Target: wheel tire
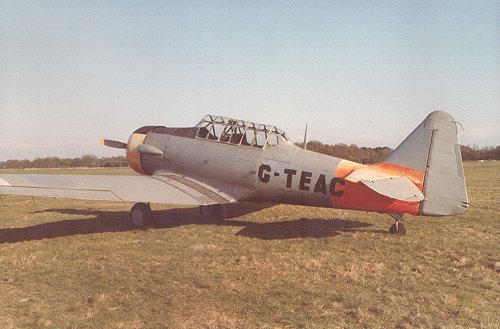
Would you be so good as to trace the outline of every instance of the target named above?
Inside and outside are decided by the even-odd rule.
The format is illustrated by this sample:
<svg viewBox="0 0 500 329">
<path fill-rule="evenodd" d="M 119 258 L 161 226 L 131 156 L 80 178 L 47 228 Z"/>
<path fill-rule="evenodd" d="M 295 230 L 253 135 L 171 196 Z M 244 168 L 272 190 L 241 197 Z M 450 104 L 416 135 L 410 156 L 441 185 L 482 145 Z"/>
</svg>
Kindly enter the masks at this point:
<svg viewBox="0 0 500 329">
<path fill-rule="evenodd" d="M 199 210 L 201 214 L 205 217 L 213 219 L 216 218 L 220 218 L 221 216 L 221 204 L 214 204 L 212 205 L 203 205 L 199 206 Z"/>
<path fill-rule="evenodd" d="M 394 224 L 390 227 L 389 232 L 394 235 L 404 236 L 406 233 L 406 229 L 403 223 L 398 223 L 398 225 Z"/>
<path fill-rule="evenodd" d="M 134 205 L 130 211 L 130 220 L 133 226 L 139 228 L 143 228 L 147 225 L 151 223 L 153 216 L 152 210 L 151 209 L 149 205 L 145 203 L 138 203 Z"/>
</svg>

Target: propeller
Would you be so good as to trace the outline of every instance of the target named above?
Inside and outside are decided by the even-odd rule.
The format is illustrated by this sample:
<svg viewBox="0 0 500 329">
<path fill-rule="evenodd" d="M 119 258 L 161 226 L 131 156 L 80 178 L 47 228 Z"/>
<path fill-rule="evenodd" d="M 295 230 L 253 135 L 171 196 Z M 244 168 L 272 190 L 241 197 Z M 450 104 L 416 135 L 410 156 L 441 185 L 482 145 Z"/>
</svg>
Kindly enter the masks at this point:
<svg viewBox="0 0 500 329">
<path fill-rule="evenodd" d="M 137 147 L 137 152 L 148 155 L 163 155 L 163 151 L 162 151 L 153 145 L 142 144 Z M 119 141 L 111 140 L 107 139 L 103 139 L 99 142 L 104 145 L 110 147 L 120 149 L 125 149 L 127 148 L 127 144 Z"/>
<path fill-rule="evenodd" d="M 106 139 L 101 139 L 101 144 L 110 147 L 120 149 L 126 149 L 127 147 L 127 143 L 125 143 L 118 141 Z"/>
</svg>

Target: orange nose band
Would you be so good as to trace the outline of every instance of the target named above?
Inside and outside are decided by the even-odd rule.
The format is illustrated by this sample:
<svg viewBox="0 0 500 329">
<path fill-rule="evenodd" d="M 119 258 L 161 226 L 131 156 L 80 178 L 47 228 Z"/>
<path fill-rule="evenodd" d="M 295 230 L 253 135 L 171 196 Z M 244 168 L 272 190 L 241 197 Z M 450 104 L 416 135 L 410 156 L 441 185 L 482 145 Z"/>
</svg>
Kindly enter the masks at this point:
<svg viewBox="0 0 500 329">
<path fill-rule="evenodd" d="M 139 145 L 143 144 L 146 137 L 146 134 L 135 133 L 131 135 L 127 144 L 127 150 L 126 154 L 128 163 L 131 168 L 136 172 L 140 174 L 145 174 L 141 161 L 141 154 L 137 151 Z"/>
</svg>

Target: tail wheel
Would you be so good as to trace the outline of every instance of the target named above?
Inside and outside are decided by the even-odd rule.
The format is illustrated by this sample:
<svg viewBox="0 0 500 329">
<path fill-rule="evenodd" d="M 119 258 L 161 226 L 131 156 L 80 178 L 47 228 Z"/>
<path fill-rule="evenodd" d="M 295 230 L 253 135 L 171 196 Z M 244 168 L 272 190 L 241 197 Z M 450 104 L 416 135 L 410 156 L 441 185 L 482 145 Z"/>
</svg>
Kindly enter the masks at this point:
<svg viewBox="0 0 500 329">
<path fill-rule="evenodd" d="M 406 234 L 406 229 L 403 223 L 399 223 L 397 222 L 391 226 L 389 230 L 389 232 L 393 235 L 398 235 L 402 236 Z"/>
<path fill-rule="evenodd" d="M 151 222 L 153 218 L 153 214 L 149 204 L 143 203 L 138 203 L 134 205 L 130 211 L 130 219 L 133 226 L 139 228 L 143 228 L 143 227 Z"/>
</svg>

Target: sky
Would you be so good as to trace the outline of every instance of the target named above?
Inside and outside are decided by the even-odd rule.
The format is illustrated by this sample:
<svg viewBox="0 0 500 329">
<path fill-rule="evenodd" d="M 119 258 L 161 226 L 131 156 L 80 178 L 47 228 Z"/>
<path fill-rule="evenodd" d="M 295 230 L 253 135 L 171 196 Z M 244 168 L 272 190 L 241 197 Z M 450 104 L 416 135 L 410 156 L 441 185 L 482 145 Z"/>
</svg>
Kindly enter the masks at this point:
<svg viewBox="0 0 500 329">
<path fill-rule="evenodd" d="M 207 113 L 279 126 L 295 141 L 302 141 L 305 125 L 308 124 L 308 138 L 330 144 L 344 143 L 362 146 L 388 146 L 394 148 L 433 110 L 442 110 L 451 113 L 465 130 L 460 132 L 460 143 L 483 147 L 500 145 L 500 1 L 101 1 L 42 1 L 2 0 L 0 4 L 0 161 L 8 159 L 30 159 L 49 156 L 75 157 L 90 153 L 99 156 L 123 155 L 123 151 L 104 147 L 98 143 L 101 137 L 125 141 L 136 128 L 146 125 L 162 125 L 172 127 L 193 126 Z"/>
</svg>

